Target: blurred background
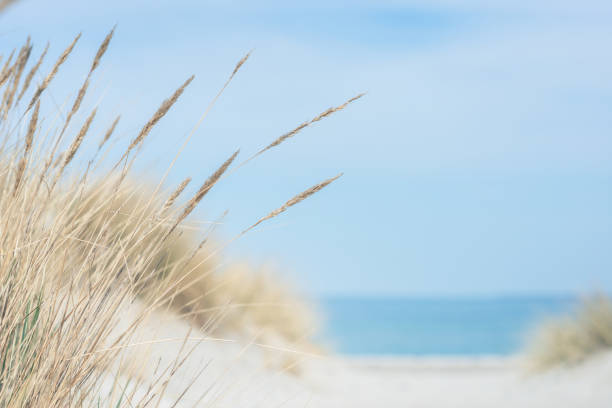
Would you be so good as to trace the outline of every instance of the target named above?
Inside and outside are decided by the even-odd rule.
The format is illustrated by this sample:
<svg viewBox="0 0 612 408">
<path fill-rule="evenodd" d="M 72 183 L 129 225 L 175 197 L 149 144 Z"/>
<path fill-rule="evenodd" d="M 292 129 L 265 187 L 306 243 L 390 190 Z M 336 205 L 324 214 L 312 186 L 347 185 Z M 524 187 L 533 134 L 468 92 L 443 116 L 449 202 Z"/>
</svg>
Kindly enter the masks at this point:
<svg viewBox="0 0 612 408">
<path fill-rule="evenodd" d="M 521 334 L 537 317 L 566 311 L 581 293 L 612 290 L 612 114 L 611 2 L 601 1 L 387 1 L 285 2 L 108 0 L 104 2 L 21 0 L 0 17 L 0 42 L 16 48 L 31 34 L 36 56 L 50 39 L 50 56 L 57 56 L 80 30 L 84 36 L 49 91 L 60 107 L 80 78 L 103 37 L 117 23 L 116 35 L 85 104 L 90 107 L 105 99 L 98 123 L 107 124 L 122 112 L 118 143 L 127 144 L 164 98 L 193 73 L 197 78 L 166 118 L 153 131 L 137 168 L 153 181 L 161 177 L 180 145 L 239 60 L 250 49 L 254 53 L 213 108 L 168 177 L 169 187 L 192 175 L 194 189 L 238 147 L 245 158 L 286 131 L 361 92 L 368 94 L 341 112 L 308 128 L 288 143 L 248 164 L 216 187 L 200 207 L 197 219 L 210 221 L 229 209 L 219 233 L 229 238 L 306 187 L 342 171 L 346 173 L 339 182 L 230 246 L 227 255 L 246 258 L 255 264 L 271 264 L 311 297 L 321 300 L 333 341 L 342 352 L 353 353 L 479 354 L 513 352 L 518 346 Z M 371 339 L 356 338 L 364 323 L 382 325 Z"/>
</svg>

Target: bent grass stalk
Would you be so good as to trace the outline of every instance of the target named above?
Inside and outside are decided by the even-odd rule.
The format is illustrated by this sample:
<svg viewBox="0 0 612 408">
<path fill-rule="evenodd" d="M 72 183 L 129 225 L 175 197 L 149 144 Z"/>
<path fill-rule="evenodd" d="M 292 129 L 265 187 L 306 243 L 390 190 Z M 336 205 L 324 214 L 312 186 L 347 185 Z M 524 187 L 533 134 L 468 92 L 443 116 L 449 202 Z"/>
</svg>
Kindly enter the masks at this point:
<svg viewBox="0 0 612 408">
<path fill-rule="evenodd" d="M 290 131 L 280 136 L 272 142 L 249 157 L 245 160 L 234 167 L 234 169 L 226 174 L 225 178 L 262 154 L 280 145 L 288 139 L 293 137 L 305 128 L 316 122 L 317 122 L 345 108 L 350 104 L 364 96 L 366 93 L 361 93 L 344 102 L 344 103 L 335 107 L 332 107 L 324 111 L 310 120 L 302 123 L 297 127 Z"/>
<path fill-rule="evenodd" d="M 161 105 L 147 123 L 143 127 L 136 137 L 132 141 L 124 153 L 115 166 L 115 168 L 128 156 L 133 149 L 141 144 L 152 129 L 167 113 L 170 109 L 177 101 L 184 91 L 187 86 L 192 82 L 195 77 L 193 74 L 167 99 L 163 101 Z"/>
</svg>

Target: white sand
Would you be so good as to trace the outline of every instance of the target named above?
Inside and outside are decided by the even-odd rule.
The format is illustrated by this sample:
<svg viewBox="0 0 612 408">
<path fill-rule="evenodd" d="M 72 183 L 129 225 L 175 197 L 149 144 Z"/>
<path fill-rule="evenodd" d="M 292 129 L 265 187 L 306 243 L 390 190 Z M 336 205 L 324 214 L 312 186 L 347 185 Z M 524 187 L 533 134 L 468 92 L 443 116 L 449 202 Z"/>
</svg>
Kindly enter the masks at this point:
<svg viewBox="0 0 612 408">
<path fill-rule="evenodd" d="M 561 370 L 538 375 L 526 375 L 518 358 L 410 358 L 394 357 L 348 358 L 334 357 L 308 360 L 301 378 L 265 367 L 264 361 L 267 354 L 259 346 L 209 341 L 198 342 L 193 339 L 187 346 L 197 345 L 185 363 L 169 383 L 161 407 L 169 407 L 202 368 L 206 367 L 184 396 L 177 407 L 190 407 L 199 401 L 198 406 L 241 407 L 414 407 L 422 408 L 463 407 L 475 408 L 526 407 L 585 408 L 612 407 L 612 354 L 602 355 L 572 370 Z M 184 337 L 189 328 L 187 324 L 169 315 L 156 315 L 139 334 L 140 340 L 171 339 L 151 346 L 134 346 L 126 357 L 143 368 L 142 378 L 146 381 L 153 377 L 154 368 L 160 360 L 160 367 L 164 367 L 173 361 L 183 342 L 175 339 Z M 206 337 L 204 333 L 192 331 L 191 338 Z"/>
<path fill-rule="evenodd" d="M 341 360 L 337 362 L 338 370 L 335 374 L 327 370 L 322 370 L 319 375 L 321 382 L 327 379 L 328 389 L 317 396 L 316 407 L 371 407 L 375 406 L 432 408 L 451 407 L 558 407 L 573 407 L 592 408 L 612 406 L 612 356 L 608 355 L 572 370 L 563 370 L 542 375 L 526 375 L 518 359 L 491 358 L 487 359 L 445 358 L 434 359 L 380 358 Z"/>
</svg>

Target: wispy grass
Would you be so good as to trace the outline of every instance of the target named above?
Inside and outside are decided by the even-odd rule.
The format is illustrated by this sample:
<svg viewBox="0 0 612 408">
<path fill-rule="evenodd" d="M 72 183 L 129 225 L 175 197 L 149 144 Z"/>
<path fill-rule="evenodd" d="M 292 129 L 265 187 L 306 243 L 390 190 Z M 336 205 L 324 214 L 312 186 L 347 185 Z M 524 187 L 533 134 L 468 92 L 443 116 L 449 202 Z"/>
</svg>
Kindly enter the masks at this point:
<svg viewBox="0 0 612 408">
<path fill-rule="evenodd" d="M 90 84 L 112 38 L 113 28 L 94 56 L 65 120 L 58 125 L 41 117 L 51 103 L 46 100 L 47 90 L 77 44 L 80 34 L 64 50 L 38 86 L 29 86 L 47 54 L 47 47 L 35 62 L 28 59 L 34 48 L 29 39 L 20 50 L 6 58 L 0 76 L 0 88 L 5 96 L 0 117 L 0 310 L 0 407 L 142 406 L 163 396 L 168 379 L 183 362 L 178 356 L 171 369 L 160 370 L 160 374 L 137 394 L 138 380 L 124 388 L 115 380 L 110 398 L 101 397 L 103 380 L 111 373 L 130 377 L 130 368 L 119 363 L 121 354 L 144 319 L 161 308 L 175 310 L 177 317 L 188 319 L 205 331 L 241 331 L 270 343 L 270 349 L 286 350 L 286 345 L 305 348 L 314 323 L 310 309 L 272 275 L 243 266 L 224 267 L 219 253 L 228 244 L 214 239 L 212 230 L 193 231 L 188 217 L 233 164 L 237 151 L 204 182 L 194 196 L 182 204 L 181 194 L 191 179 L 168 191 L 130 179 L 130 165 L 117 166 L 107 173 L 88 174 L 90 168 L 100 168 L 107 155 L 97 155 L 119 125 L 119 118 L 106 125 L 102 140 L 90 141 L 99 147 L 92 157 L 79 157 L 91 138 L 91 126 L 102 106 L 91 110 L 72 135 L 68 122 L 78 121 Z M 188 91 L 192 76 L 172 94 L 122 150 L 124 159 L 135 160 L 151 129 L 178 105 L 181 94 Z M 337 176 L 305 190 L 243 231 L 237 238 L 329 185 Z M 146 305 L 133 321 L 121 323 L 122 330 L 117 330 L 125 304 L 139 297 Z M 324 112 L 283 139 L 293 136 L 302 128 L 344 108 L 349 102 Z M 222 91 L 246 61 L 246 56 L 237 65 Z M 255 152 L 255 158 L 282 141 Z M 1 1 L 0 9 L 11 2 Z"/>
<path fill-rule="evenodd" d="M 605 295 L 595 295 L 583 300 L 573 315 L 547 322 L 534 334 L 534 338 L 529 350 L 529 361 L 534 370 L 542 370 L 562 366 L 573 366 L 581 363 L 591 357 L 607 350 L 612 350 L 612 301 Z"/>
</svg>

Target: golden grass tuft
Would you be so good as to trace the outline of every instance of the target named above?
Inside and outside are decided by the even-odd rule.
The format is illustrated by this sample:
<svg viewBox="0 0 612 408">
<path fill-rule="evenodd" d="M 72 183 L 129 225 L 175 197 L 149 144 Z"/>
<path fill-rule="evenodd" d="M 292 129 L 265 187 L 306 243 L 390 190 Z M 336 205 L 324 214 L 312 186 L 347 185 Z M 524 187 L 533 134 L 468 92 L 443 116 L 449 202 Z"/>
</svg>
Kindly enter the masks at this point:
<svg viewBox="0 0 612 408">
<path fill-rule="evenodd" d="M 133 368 L 122 361 L 140 324 L 159 309 L 171 309 L 207 332 L 241 332 L 245 339 L 284 345 L 283 350 L 309 347 L 314 321 L 309 308 L 269 273 L 241 266 L 224 267 L 219 253 L 228 244 L 219 244 L 212 236 L 213 228 L 202 231 L 187 218 L 234 161 L 237 151 L 209 177 L 191 199 L 181 206 L 177 202 L 190 179 L 186 179 L 171 194 L 132 179 L 130 166 L 104 173 L 89 174 L 90 168 L 105 168 L 104 157 L 97 154 L 118 126 L 118 117 L 107 129 L 92 158 L 83 157 L 83 145 L 99 106 L 93 109 L 66 147 L 62 140 L 63 135 L 73 132 L 67 124 L 79 111 L 92 76 L 114 33 L 114 28 L 102 43 L 77 94 L 70 116 L 59 127 L 40 118 L 52 104 L 45 99 L 45 91 L 75 47 L 80 33 L 57 59 L 51 70 L 36 89 L 28 88 L 47 53 L 47 47 L 22 81 L 31 47 L 28 39 L 13 63 L 13 54 L 6 60 L 0 76 L 0 88 L 5 87 L 4 115 L 0 116 L 0 307 L 0 407 L 142 406 L 162 398 L 169 379 L 185 359 L 179 358 L 147 383 L 133 376 Z M 148 133 L 172 108 L 191 81 L 191 76 L 163 103 L 123 152 L 123 158 L 132 153 L 134 161 Z M 312 195 L 335 180 L 338 176 L 318 184 L 298 195 L 248 228 L 241 235 Z M 146 305 L 131 322 L 122 321 L 124 306 L 138 298 Z M 134 379 L 132 391 L 126 392 L 117 381 L 118 377 Z M 230 80 L 247 59 L 248 55 L 236 65 Z M 112 386 L 110 393 L 102 388 L 110 377 Z M 21 97 L 27 94 L 30 102 L 20 106 Z M 345 106 L 327 111 L 318 120 Z M 287 369 L 296 366 L 294 361 L 284 364 Z M 27 120 L 27 126 L 18 126 L 22 120 Z M 20 83 L 22 91 L 14 98 Z"/>
<path fill-rule="evenodd" d="M 546 323 L 534 334 L 534 338 L 529 350 L 529 362 L 532 370 L 544 370 L 560 366 L 574 366 L 599 353 L 612 349 L 612 301 L 604 295 L 596 295 L 584 299 L 573 315 Z"/>
</svg>

